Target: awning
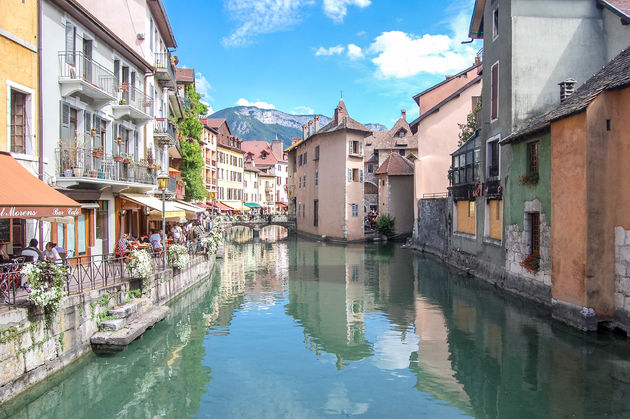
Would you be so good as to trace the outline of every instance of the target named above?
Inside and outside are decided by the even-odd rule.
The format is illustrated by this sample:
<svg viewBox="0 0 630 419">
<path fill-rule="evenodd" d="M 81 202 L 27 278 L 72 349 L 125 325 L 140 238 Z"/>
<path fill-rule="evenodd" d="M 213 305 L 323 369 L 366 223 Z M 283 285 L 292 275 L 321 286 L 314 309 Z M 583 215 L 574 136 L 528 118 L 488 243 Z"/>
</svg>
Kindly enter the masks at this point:
<svg viewBox="0 0 630 419">
<path fill-rule="evenodd" d="M 220 211 L 231 211 L 234 210 L 230 207 L 226 205 L 225 205 L 219 201 L 214 202 L 215 209 L 216 208 Z"/>
<path fill-rule="evenodd" d="M 21 165 L 7 152 L 0 152 L 0 179 L 2 179 L 2 186 L 0 190 L 0 218 L 31 218 L 77 216 L 81 215 L 81 205 L 49 186 L 33 175 Z"/>
<path fill-rule="evenodd" d="M 223 201 L 222 203 L 227 206 L 231 209 L 237 211 L 250 211 L 250 209 L 242 204 L 242 202 L 238 201 L 226 201 L 228 202 Z"/>
<path fill-rule="evenodd" d="M 243 204 L 251 208 L 259 208 L 262 207 L 258 204 L 254 202 L 246 202 Z"/>
<path fill-rule="evenodd" d="M 285 203 L 281 202 L 276 202 L 276 206 L 278 207 L 282 207 L 285 208 L 289 206 Z"/>
<path fill-rule="evenodd" d="M 179 200 L 176 200 L 172 202 L 186 211 L 188 211 L 196 213 L 201 213 L 205 211 L 205 209 L 195 204 L 194 204 Z"/>
<path fill-rule="evenodd" d="M 173 174 L 177 174 L 181 173 L 181 171 L 177 169 L 170 167 L 169 168 L 169 173 Z"/>
<path fill-rule="evenodd" d="M 154 197 L 138 194 L 127 194 L 121 193 L 120 196 L 124 198 L 135 202 L 139 204 L 147 207 L 160 213 L 161 216 L 162 208 L 162 201 L 159 199 Z M 185 211 L 180 208 L 176 206 L 170 201 L 165 201 L 165 218 L 178 218 L 186 216 Z"/>
</svg>

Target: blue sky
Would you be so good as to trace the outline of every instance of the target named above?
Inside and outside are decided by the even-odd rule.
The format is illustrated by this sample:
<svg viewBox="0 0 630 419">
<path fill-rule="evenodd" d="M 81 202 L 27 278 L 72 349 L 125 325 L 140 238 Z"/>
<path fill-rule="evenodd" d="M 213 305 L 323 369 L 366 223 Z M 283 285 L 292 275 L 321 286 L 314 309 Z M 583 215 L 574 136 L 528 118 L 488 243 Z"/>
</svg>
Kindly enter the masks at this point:
<svg viewBox="0 0 630 419">
<path fill-rule="evenodd" d="M 418 108 L 411 98 L 416 94 L 473 63 L 475 55 L 481 46 L 480 41 L 464 46 L 474 0 L 187 0 L 163 0 L 178 44 L 176 53 L 181 67 L 195 68 L 197 89 L 214 111 L 240 104 L 256 104 L 260 107 L 273 108 L 289 113 L 318 113 L 331 116 L 343 90 L 344 100 L 351 116 L 363 123 L 381 123 L 391 128 L 403 108 L 407 110 L 409 122 L 418 116 Z"/>
</svg>

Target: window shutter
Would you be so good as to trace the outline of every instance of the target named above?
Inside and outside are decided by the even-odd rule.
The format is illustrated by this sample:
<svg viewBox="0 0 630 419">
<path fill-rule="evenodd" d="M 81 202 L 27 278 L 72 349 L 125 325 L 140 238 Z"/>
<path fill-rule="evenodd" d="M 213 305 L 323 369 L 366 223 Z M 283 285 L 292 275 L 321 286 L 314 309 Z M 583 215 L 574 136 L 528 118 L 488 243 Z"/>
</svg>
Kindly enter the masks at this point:
<svg viewBox="0 0 630 419">
<path fill-rule="evenodd" d="M 349 148 L 348 150 L 349 154 L 352 154 L 353 148 L 353 146 L 352 141 L 349 141 L 348 146 L 349 144 Z"/>
<path fill-rule="evenodd" d="M 66 59 L 66 63 L 73 65 L 75 64 L 75 37 L 76 29 L 72 23 L 66 22 L 65 32 L 66 40 L 65 38 Z"/>
<path fill-rule="evenodd" d="M 72 139 L 70 132 L 70 108 L 68 104 L 61 102 L 61 130 L 60 134 L 62 142 L 68 145 Z"/>
<path fill-rule="evenodd" d="M 84 111 L 84 131 L 86 134 L 86 138 L 88 138 L 91 136 L 92 120 L 92 114 L 88 111 Z"/>
<path fill-rule="evenodd" d="M 499 69 L 498 62 L 492 66 L 491 71 L 491 119 L 498 119 L 498 97 Z"/>
<path fill-rule="evenodd" d="M 362 142 L 359 142 L 359 154 L 362 155 L 363 153 L 363 147 Z"/>
<path fill-rule="evenodd" d="M 364 173 L 363 169 L 360 169 L 360 182 L 363 183 L 364 179 Z"/>
<path fill-rule="evenodd" d="M 350 182 L 352 181 L 352 169 L 348 168 L 350 169 L 347 169 L 347 181 Z"/>
<path fill-rule="evenodd" d="M 134 149 L 133 160 L 136 161 L 137 161 L 139 154 L 139 135 L 138 131 L 134 131 Z"/>
</svg>

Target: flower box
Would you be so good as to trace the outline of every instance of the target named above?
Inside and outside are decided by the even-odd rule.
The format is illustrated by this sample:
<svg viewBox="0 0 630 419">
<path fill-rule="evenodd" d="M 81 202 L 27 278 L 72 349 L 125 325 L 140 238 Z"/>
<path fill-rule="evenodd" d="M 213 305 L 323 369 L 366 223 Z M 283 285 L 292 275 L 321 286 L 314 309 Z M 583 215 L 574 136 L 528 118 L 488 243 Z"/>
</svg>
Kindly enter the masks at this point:
<svg viewBox="0 0 630 419">
<path fill-rule="evenodd" d="M 128 164 L 132 161 L 128 158 L 124 158 L 123 161 L 124 164 Z"/>
<path fill-rule="evenodd" d="M 98 151 L 93 151 L 92 156 L 98 158 L 102 158 L 104 154 L 102 153 L 104 152 Z"/>
<path fill-rule="evenodd" d="M 98 176 L 98 171 L 94 170 L 93 170 L 89 172 L 89 176 L 92 178 L 97 178 Z"/>
<path fill-rule="evenodd" d="M 117 162 L 122 162 L 123 160 L 124 159 L 120 156 L 113 156 L 113 160 Z"/>
<path fill-rule="evenodd" d="M 536 254 L 529 254 L 521 261 L 520 266 L 524 268 L 528 272 L 531 274 L 536 274 L 540 269 L 540 256 Z"/>
</svg>

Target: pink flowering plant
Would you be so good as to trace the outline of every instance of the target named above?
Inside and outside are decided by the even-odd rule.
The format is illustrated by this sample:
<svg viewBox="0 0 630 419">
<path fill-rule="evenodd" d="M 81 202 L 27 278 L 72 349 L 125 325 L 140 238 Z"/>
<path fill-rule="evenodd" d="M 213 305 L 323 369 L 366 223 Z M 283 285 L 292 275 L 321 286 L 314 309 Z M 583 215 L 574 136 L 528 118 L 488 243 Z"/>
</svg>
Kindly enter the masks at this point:
<svg viewBox="0 0 630 419">
<path fill-rule="evenodd" d="M 181 270 L 186 267 L 190 260 L 190 257 L 187 248 L 183 245 L 176 244 L 168 247 L 168 258 L 171 265 L 176 268 Z"/>
<path fill-rule="evenodd" d="M 67 275 L 67 271 L 66 267 L 47 261 L 39 261 L 35 263 L 27 263 L 21 268 L 20 273 L 27 282 L 26 292 L 28 300 L 37 306 L 41 307 L 48 312 L 55 312 L 58 308 L 63 298 L 66 294 L 65 287 Z"/>
</svg>

